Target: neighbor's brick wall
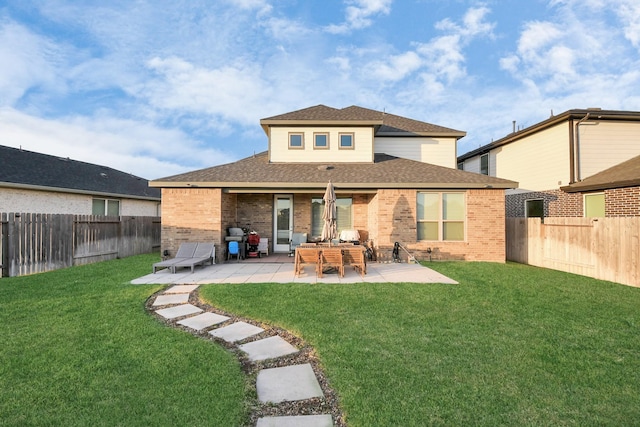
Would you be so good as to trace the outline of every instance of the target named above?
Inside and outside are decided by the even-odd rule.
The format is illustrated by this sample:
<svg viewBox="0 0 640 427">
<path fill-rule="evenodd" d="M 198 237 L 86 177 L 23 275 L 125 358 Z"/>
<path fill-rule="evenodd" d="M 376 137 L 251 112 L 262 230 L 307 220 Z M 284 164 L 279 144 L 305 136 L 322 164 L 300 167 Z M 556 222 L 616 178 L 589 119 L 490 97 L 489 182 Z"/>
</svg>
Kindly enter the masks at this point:
<svg viewBox="0 0 640 427">
<path fill-rule="evenodd" d="M 605 191 L 605 213 L 607 217 L 624 216 L 640 216 L 640 186 L 630 187 L 606 190 Z"/>
<path fill-rule="evenodd" d="M 525 217 L 525 201 L 532 199 L 544 199 L 544 217 L 579 217 L 583 216 L 583 208 L 582 195 L 579 193 L 567 193 L 558 189 L 548 191 L 511 194 L 506 196 L 506 209 L 507 217 Z"/>
<path fill-rule="evenodd" d="M 195 188 L 184 189 L 180 188 L 162 188 L 162 250 L 168 250 L 173 257 L 181 243 L 188 242 L 213 242 L 216 246 L 216 257 L 218 258 L 226 230 L 221 220 L 222 214 L 222 193 L 220 189 Z"/>
<path fill-rule="evenodd" d="M 429 259 L 428 248 L 432 250 L 431 257 L 435 260 L 459 260 L 505 262 L 506 257 L 505 246 L 505 201 L 504 190 L 490 189 L 468 190 L 466 194 L 467 211 L 466 241 L 461 242 L 417 241 L 416 206 L 417 190 L 379 190 L 377 195 L 378 225 L 376 246 L 378 259 L 382 261 L 391 261 L 393 245 L 396 241 L 402 244 L 413 255 L 421 260 Z M 407 260 L 406 253 L 401 252 L 401 259 Z"/>
<path fill-rule="evenodd" d="M 583 195 L 586 193 L 567 193 L 558 189 L 541 192 L 533 192 L 514 194 L 506 196 L 506 209 L 508 217 L 525 217 L 525 201 L 531 199 L 544 199 L 544 213 L 545 217 L 584 217 L 583 204 Z M 608 217 L 623 216 L 640 216 L 640 187 L 631 187 L 605 190 L 605 215 Z"/>
</svg>

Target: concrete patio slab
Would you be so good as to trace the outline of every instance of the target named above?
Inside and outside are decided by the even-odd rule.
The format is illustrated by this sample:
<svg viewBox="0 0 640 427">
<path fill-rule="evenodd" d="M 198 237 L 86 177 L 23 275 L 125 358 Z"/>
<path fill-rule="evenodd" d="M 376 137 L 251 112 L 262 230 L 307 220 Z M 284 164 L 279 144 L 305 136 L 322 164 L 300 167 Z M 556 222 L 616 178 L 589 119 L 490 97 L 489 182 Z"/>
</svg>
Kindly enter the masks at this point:
<svg viewBox="0 0 640 427">
<path fill-rule="evenodd" d="M 159 315 L 167 319 L 172 319 L 180 317 L 194 314 L 203 312 L 203 310 L 193 305 L 189 304 L 185 304 L 167 308 L 154 311 Z"/>
<path fill-rule="evenodd" d="M 189 294 L 171 294 L 167 295 L 161 295 L 157 296 L 152 306 L 159 306 L 177 304 L 183 304 L 188 302 L 189 298 Z"/>
<path fill-rule="evenodd" d="M 199 285 L 176 285 L 164 291 L 164 294 L 181 294 L 185 293 L 189 294 L 197 289 Z"/>
<path fill-rule="evenodd" d="M 288 342 L 279 336 L 274 336 L 238 346 L 240 350 L 246 353 L 251 361 L 258 361 L 276 358 L 291 354 L 297 353 L 299 350 Z"/>
<path fill-rule="evenodd" d="M 232 324 L 209 332 L 210 334 L 215 337 L 223 339 L 223 340 L 231 343 L 243 340 L 264 331 L 262 328 L 243 322 L 236 322 Z"/>
<path fill-rule="evenodd" d="M 339 277 L 335 274 L 325 274 L 323 278 L 317 278 L 311 267 L 307 268 L 305 274 L 295 278 L 294 271 L 294 266 L 292 262 L 275 263 L 271 262 L 260 263 L 259 258 L 250 261 L 232 262 L 199 267 L 192 274 L 188 269 L 183 273 L 177 273 L 173 274 L 166 270 L 162 270 L 133 280 L 132 284 L 172 284 L 189 285 L 224 283 L 367 283 L 407 282 L 416 283 L 438 283 L 457 284 L 453 280 L 419 264 L 401 263 L 368 263 L 367 268 L 367 274 L 363 277 L 351 267 L 345 267 L 345 277 Z"/>
<path fill-rule="evenodd" d="M 258 374 L 256 382 L 256 387 L 259 400 L 264 403 L 269 402 L 278 403 L 286 401 L 295 401 L 324 396 L 323 395 L 321 388 L 310 364 L 303 364 L 261 370 Z"/>
<path fill-rule="evenodd" d="M 223 322 L 229 319 L 229 317 L 216 314 L 214 313 L 206 312 L 196 316 L 190 317 L 177 322 L 177 323 L 195 330 L 199 331 L 206 328 Z"/>
<path fill-rule="evenodd" d="M 333 427 L 333 419 L 331 415 L 325 414 L 327 415 L 313 415 L 291 416 L 266 417 L 258 419 L 256 427 Z"/>
</svg>

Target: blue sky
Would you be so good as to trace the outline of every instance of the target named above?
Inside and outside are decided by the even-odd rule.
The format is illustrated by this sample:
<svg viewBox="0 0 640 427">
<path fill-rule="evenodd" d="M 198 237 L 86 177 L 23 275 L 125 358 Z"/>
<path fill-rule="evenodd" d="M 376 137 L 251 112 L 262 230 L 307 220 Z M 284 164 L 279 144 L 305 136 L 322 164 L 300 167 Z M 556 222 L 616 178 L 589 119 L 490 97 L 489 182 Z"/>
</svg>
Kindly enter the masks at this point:
<svg viewBox="0 0 640 427">
<path fill-rule="evenodd" d="M 427 0 L 353 0 L 81 1 L 50 1 L 0 0 L 0 144 L 113 167 L 149 179 L 153 179 L 233 161 L 267 149 L 267 139 L 259 124 L 259 119 L 320 104 L 337 108 L 358 105 L 468 132 L 458 145 L 459 155 L 511 133 L 513 119 L 519 128 L 529 126 L 568 109 L 598 107 L 605 109 L 640 110 L 640 3 L 636 0 L 505 0 L 485 1 Z"/>
</svg>

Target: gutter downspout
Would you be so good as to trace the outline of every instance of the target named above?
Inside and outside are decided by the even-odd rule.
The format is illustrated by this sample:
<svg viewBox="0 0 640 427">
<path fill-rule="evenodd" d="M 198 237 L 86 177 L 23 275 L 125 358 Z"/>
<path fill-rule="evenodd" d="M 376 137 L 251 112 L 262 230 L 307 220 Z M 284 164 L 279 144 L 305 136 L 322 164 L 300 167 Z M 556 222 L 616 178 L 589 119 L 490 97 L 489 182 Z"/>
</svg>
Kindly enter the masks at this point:
<svg viewBox="0 0 640 427">
<path fill-rule="evenodd" d="M 576 150 L 575 155 L 576 177 L 576 181 L 581 181 L 581 174 L 580 151 L 580 130 L 579 128 L 582 123 L 589 119 L 590 113 L 589 111 L 585 116 L 577 122 L 576 127 Z"/>
<path fill-rule="evenodd" d="M 569 154 L 570 178 L 569 185 L 575 183 L 575 152 L 574 129 L 574 120 L 570 118 L 569 123 Z"/>
</svg>

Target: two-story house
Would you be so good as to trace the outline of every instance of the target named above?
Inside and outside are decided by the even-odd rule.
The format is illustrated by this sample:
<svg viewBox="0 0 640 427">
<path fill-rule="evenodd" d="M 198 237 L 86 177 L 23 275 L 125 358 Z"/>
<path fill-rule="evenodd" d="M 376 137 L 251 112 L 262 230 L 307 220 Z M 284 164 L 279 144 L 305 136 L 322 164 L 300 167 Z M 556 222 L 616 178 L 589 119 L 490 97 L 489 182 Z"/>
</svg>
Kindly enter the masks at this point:
<svg viewBox="0 0 640 427">
<path fill-rule="evenodd" d="M 640 112 L 603 110 L 595 108 L 570 110 L 529 127 L 514 132 L 498 140 L 458 157 L 458 169 L 518 181 L 519 188 L 506 191 L 507 217 L 592 217 L 640 215 L 640 173 L 638 169 L 640 152 Z"/>
<path fill-rule="evenodd" d="M 173 253 L 183 241 L 214 241 L 218 247 L 216 253 L 223 255 L 226 230 L 230 227 L 249 227 L 268 240 L 272 252 L 288 252 L 292 232 L 307 233 L 309 240 L 319 239 L 322 229 L 323 192 L 330 180 L 337 193 L 337 230 L 358 230 L 361 241 L 368 240 L 375 248 L 379 258 L 390 259 L 394 242 L 399 242 L 420 257 L 432 256 L 441 259 L 505 261 L 504 190 L 518 186 L 517 182 L 456 170 L 456 141 L 466 133 L 455 130 L 382 112 L 355 106 L 339 109 L 319 105 L 263 119 L 259 121 L 268 139 L 268 151 L 235 162 L 151 181 L 150 186 L 162 188 L 162 247 Z"/>
<path fill-rule="evenodd" d="M 148 187 L 148 180 L 104 166 L 0 145 L 0 212 L 95 215 L 126 216 L 160 216 L 160 190 Z"/>
</svg>

